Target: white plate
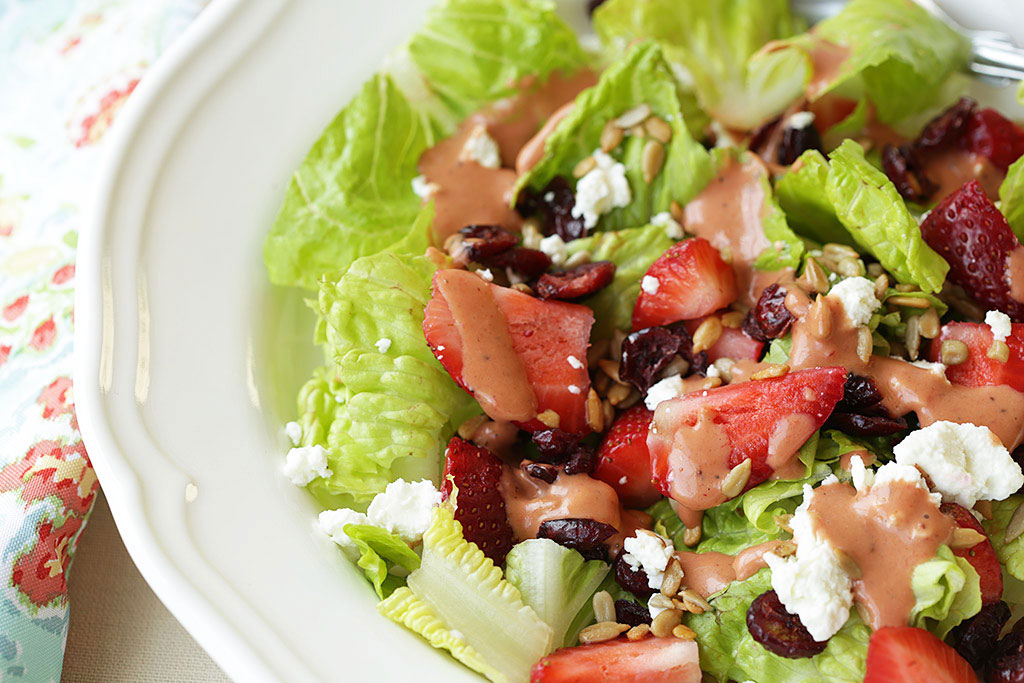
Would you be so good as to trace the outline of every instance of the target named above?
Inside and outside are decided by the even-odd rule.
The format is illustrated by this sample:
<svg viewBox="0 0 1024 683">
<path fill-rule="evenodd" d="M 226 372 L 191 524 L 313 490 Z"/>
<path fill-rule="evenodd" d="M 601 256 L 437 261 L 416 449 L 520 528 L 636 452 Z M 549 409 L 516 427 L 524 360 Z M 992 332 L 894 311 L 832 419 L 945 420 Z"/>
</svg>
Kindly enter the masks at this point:
<svg viewBox="0 0 1024 683">
<path fill-rule="evenodd" d="M 310 342 L 312 323 L 297 294 L 269 288 L 260 249 L 289 177 L 319 133 L 384 58 L 418 26 L 429 0 L 220 0 L 209 7 L 138 88 L 118 122 L 91 229 L 83 231 L 78 258 L 76 403 L 82 431 L 124 541 L 140 571 L 172 612 L 230 675 L 239 680 L 404 680 L 412 670 L 421 681 L 476 681 L 474 675 L 375 611 L 376 598 L 360 574 L 314 526 L 316 508 L 310 497 L 278 472 L 287 444 L 279 426 L 293 415 L 295 393 L 317 356 Z M 565 0 L 580 19 L 582 0 Z"/>
</svg>

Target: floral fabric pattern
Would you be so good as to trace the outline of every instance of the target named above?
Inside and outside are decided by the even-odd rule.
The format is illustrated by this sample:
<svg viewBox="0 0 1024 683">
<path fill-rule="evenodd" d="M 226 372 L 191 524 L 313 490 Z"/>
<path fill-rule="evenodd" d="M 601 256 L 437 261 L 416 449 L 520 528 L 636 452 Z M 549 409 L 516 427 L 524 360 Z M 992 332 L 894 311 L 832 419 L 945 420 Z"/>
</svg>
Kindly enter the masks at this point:
<svg viewBox="0 0 1024 683">
<path fill-rule="evenodd" d="M 78 431 L 71 374 L 74 313 L 75 247 L 88 218 L 106 133 L 147 68 L 200 11 L 204 0 L 0 0 L 0 191 L 0 681 L 60 681 L 69 612 L 66 579 L 79 535 L 87 519 L 99 485 Z"/>
</svg>

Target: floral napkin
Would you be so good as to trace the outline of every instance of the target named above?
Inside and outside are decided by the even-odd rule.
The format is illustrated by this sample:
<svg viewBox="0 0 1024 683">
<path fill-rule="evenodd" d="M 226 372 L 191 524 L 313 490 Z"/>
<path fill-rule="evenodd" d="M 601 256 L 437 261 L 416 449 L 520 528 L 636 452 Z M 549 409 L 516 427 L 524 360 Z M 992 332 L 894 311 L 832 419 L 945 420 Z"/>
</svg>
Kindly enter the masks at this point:
<svg viewBox="0 0 1024 683">
<path fill-rule="evenodd" d="M 77 539 L 88 517 L 98 485 L 77 427 L 71 376 L 74 314 L 75 252 L 79 232 L 87 227 L 107 130 L 149 66 L 200 10 L 205 0 L 0 0 L 0 680 L 60 681 L 69 610 L 66 580 Z"/>
</svg>

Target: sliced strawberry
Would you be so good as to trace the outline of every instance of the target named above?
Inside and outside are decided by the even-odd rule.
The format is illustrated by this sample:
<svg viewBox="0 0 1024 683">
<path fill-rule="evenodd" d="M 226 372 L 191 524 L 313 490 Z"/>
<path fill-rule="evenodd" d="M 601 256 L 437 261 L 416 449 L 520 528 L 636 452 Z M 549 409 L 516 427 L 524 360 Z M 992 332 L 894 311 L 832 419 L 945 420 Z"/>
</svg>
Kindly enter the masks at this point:
<svg viewBox="0 0 1024 683">
<path fill-rule="evenodd" d="M 990 108 L 975 111 L 967 123 L 966 133 L 961 144 L 971 151 L 986 157 L 1005 173 L 1010 165 L 1024 154 L 1024 130 L 995 110 Z"/>
<path fill-rule="evenodd" d="M 1021 246 L 1004 217 L 987 196 L 978 181 L 971 181 L 943 200 L 926 218 L 921 225 L 922 236 L 926 242 L 950 263 L 949 280 L 963 287 L 970 296 L 985 308 L 1002 310 L 1015 320 L 1024 321 L 1024 305 L 1011 297 L 1007 276 L 1007 261 L 1012 251 Z"/>
<path fill-rule="evenodd" d="M 447 501 L 454 487 L 457 489 L 455 517 L 462 525 L 465 539 L 474 543 L 491 559 L 498 564 L 503 563 L 506 555 L 513 546 L 513 532 L 508 520 L 504 501 L 499 490 L 503 467 L 501 460 L 487 449 L 472 444 L 454 436 L 447 446 L 441 487 L 442 499 Z"/>
<path fill-rule="evenodd" d="M 540 659 L 531 670 L 531 683 L 593 683 L 599 681 L 615 681 L 619 683 L 698 683 L 702 680 L 697 642 L 671 638 L 650 637 L 636 641 L 620 638 L 600 643 L 560 649 Z"/>
<path fill-rule="evenodd" d="M 587 432 L 585 408 L 589 384 L 586 356 L 590 332 L 594 319 L 592 311 L 585 306 L 559 301 L 538 299 L 518 291 L 491 284 L 490 290 L 506 323 L 514 351 L 522 359 L 528 380 L 536 397 L 538 414 L 550 409 L 559 415 L 558 429 L 573 433 Z M 464 344 L 447 302 L 437 286 L 435 274 L 435 288 L 424 312 L 423 328 L 426 339 L 434 354 L 458 384 L 471 393 L 473 389 L 462 379 Z M 530 431 L 549 429 L 548 425 L 534 419 L 519 425 Z"/>
<path fill-rule="evenodd" d="M 1005 340 L 1011 352 L 1006 363 L 988 357 L 987 352 L 993 341 L 993 335 L 990 327 L 985 324 L 953 322 L 944 325 L 938 339 L 933 341 L 929 353 L 929 358 L 933 361 L 939 361 L 941 357 L 941 342 L 949 339 L 962 341 L 967 345 L 969 353 L 966 362 L 946 367 L 946 376 L 952 383 L 965 386 L 983 386 L 1005 384 L 1024 393 L 1024 323 L 1013 323 L 1011 335 Z"/>
<path fill-rule="evenodd" d="M 872 634 L 869 642 L 864 683 L 977 683 L 978 677 L 968 663 L 954 649 L 926 630 L 919 628 L 905 626 L 901 627 L 883 627 Z"/>
<path fill-rule="evenodd" d="M 739 328 L 723 327 L 722 332 L 717 341 L 707 350 L 708 360 L 712 363 L 721 358 L 727 358 L 735 360 L 752 360 L 756 361 L 760 359 L 765 343 L 754 340 Z M 686 322 L 685 327 L 691 335 L 705 318 Z"/>
<path fill-rule="evenodd" d="M 954 554 L 967 560 L 977 572 L 980 578 L 980 586 L 983 604 L 992 604 L 1000 601 L 1003 591 L 1002 569 L 993 547 L 984 529 L 978 520 L 964 507 L 955 503 L 945 503 L 940 508 L 942 512 L 953 519 L 959 527 L 972 529 L 982 534 L 985 538 L 974 546 L 967 548 L 953 549 Z"/>
<path fill-rule="evenodd" d="M 657 288 L 649 285 L 641 290 L 634 311 L 632 321 L 633 330 L 665 325 L 682 320 L 696 319 L 728 305 L 737 298 L 737 289 L 733 270 L 721 257 L 718 251 L 704 238 L 692 238 L 673 245 L 651 265 L 645 276 L 657 280 Z"/>
<path fill-rule="evenodd" d="M 722 427 L 729 442 L 728 468 L 734 467 L 747 459 L 752 459 L 752 470 L 747 487 L 763 482 L 774 471 L 769 462 L 769 450 L 774 463 L 786 464 L 800 447 L 826 420 L 838 402 L 843 398 L 847 372 L 844 368 L 830 367 L 791 372 L 781 377 L 745 382 L 685 395 L 659 405 L 648 440 L 654 479 L 661 493 L 685 502 L 679 492 L 693 482 L 674 482 L 675 473 L 670 466 L 675 450 L 703 453 L 705 446 L 694 428 L 702 415 L 710 411 L 714 423 Z"/>
<path fill-rule="evenodd" d="M 629 508 L 647 508 L 662 497 L 652 482 L 650 458 L 647 443 L 647 435 L 653 413 L 640 403 L 618 417 L 604 438 L 598 451 L 598 463 L 592 476 L 605 482 L 615 489 L 623 505 Z"/>
</svg>

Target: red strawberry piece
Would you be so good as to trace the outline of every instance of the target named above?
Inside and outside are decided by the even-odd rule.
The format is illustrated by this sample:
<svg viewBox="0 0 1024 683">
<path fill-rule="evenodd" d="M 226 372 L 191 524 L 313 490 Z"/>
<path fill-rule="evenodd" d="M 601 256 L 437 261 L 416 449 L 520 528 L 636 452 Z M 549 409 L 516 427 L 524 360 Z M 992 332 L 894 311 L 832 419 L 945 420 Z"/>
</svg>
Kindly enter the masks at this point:
<svg viewBox="0 0 1024 683">
<path fill-rule="evenodd" d="M 647 508 L 662 497 L 652 482 L 650 458 L 647 446 L 647 434 L 654 413 L 641 404 L 633 407 L 618 417 L 606 434 L 598 451 L 598 464 L 592 476 L 605 482 L 615 489 L 623 505 L 629 508 Z"/>
<path fill-rule="evenodd" d="M 541 300 L 515 290 L 490 284 L 490 290 L 506 323 L 514 351 L 524 363 L 527 378 L 536 397 L 538 414 L 551 409 L 560 416 L 558 429 L 572 433 L 587 432 L 585 407 L 589 384 L 586 356 L 590 332 L 594 319 L 592 311 L 585 306 L 553 300 Z M 423 328 L 426 339 L 434 354 L 457 383 L 472 394 L 475 388 L 467 386 L 462 376 L 464 344 L 447 302 L 437 286 L 435 277 L 435 288 L 425 310 Z M 534 419 L 519 425 L 531 432 L 550 428 L 538 420 Z"/>
<path fill-rule="evenodd" d="M 723 327 L 722 332 L 715 344 L 706 350 L 709 362 L 713 362 L 721 358 L 727 358 L 735 360 L 760 360 L 765 344 L 752 338 L 740 328 Z M 685 327 L 691 336 L 705 318 L 686 322 Z"/>
<path fill-rule="evenodd" d="M 774 471 L 768 460 L 771 449 L 773 463 L 787 463 L 805 441 L 822 426 L 844 394 L 847 371 L 839 366 L 791 372 L 781 377 L 750 381 L 688 394 L 658 405 L 648 441 L 654 479 L 661 492 L 684 503 L 686 495 L 679 492 L 693 484 L 687 481 L 675 481 L 675 469 L 669 465 L 685 453 L 702 452 L 705 446 L 694 428 L 701 417 L 709 411 L 714 423 L 722 428 L 729 442 L 728 467 L 732 468 L 747 459 L 752 459 L 752 470 L 747 487 L 751 487 L 765 480 Z"/>
<path fill-rule="evenodd" d="M 1013 323 L 1011 335 L 1005 340 L 1011 352 L 1006 363 L 988 357 L 987 352 L 993 341 L 993 335 L 990 327 L 984 324 L 957 322 L 944 324 L 938 339 L 932 342 L 929 353 L 930 360 L 938 362 L 941 358 L 941 341 L 950 339 L 964 342 L 968 348 L 968 358 L 964 363 L 947 366 L 945 375 L 952 383 L 965 386 L 983 386 L 1005 384 L 1024 393 L 1024 323 Z"/>
<path fill-rule="evenodd" d="M 865 683 L 977 683 L 978 677 L 968 663 L 954 649 L 926 630 L 919 628 L 905 626 L 901 627 L 884 627 L 874 632 L 870 638 L 866 663 Z"/>
<path fill-rule="evenodd" d="M 692 238 L 673 245 L 651 265 L 645 276 L 658 280 L 656 289 L 649 285 L 639 293 L 632 320 L 632 330 L 665 325 L 682 320 L 690 320 L 705 316 L 730 304 L 737 296 L 737 289 L 733 270 L 721 257 L 718 251 L 704 238 Z"/>
<path fill-rule="evenodd" d="M 978 181 L 971 181 L 943 200 L 928 216 L 921 225 L 922 236 L 926 242 L 950 263 L 949 280 L 963 287 L 970 296 L 985 308 L 1002 310 L 1015 320 L 1024 321 L 1024 304 L 1011 298 L 1007 275 L 1007 260 L 1013 250 L 1021 246 L 1004 217 L 987 196 Z"/>
<path fill-rule="evenodd" d="M 976 110 L 968 121 L 966 132 L 961 144 L 971 151 L 986 157 L 1005 173 L 1010 165 L 1024 154 L 1024 130 L 992 108 Z"/>
<path fill-rule="evenodd" d="M 982 534 L 985 538 L 974 546 L 967 548 L 953 549 L 954 554 L 967 560 L 977 572 L 980 578 L 980 586 L 983 604 L 992 604 L 1000 601 L 1003 591 L 1002 568 L 992 545 L 979 521 L 964 507 L 955 503 L 944 503 L 940 508 L 942 512 L 953 519 L 959 527 L 972 529 Z"/>
<path fill-rule="evenodd" d="M 513 532 L 508 520 L 504 501 L 498 489 L 504 467 L 501 460 L 487 449 L 472 444 L 454 436 L 447 446 L 441 487 L 442 499 L 447 501 L 454 487 L 457 489 L 455 517 L 462 525 L 464 538 L 478 546 L 484 554 L 498 564 L 503 563 L 506 555 L 513 546 Z"/>
<path fill-rule="evenodd" d="M 531 683 L 593 683 L 597 681 L 615 681 L 619 683 L 699 683 L 702 679 L 696 642 L 673 638 L 660 638 L 650 637 L 636 641 L 620 638 L 600 643 L 560 649 L 540 659 L 531 670 Z"/>
</svg>

